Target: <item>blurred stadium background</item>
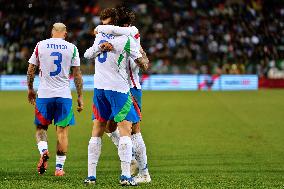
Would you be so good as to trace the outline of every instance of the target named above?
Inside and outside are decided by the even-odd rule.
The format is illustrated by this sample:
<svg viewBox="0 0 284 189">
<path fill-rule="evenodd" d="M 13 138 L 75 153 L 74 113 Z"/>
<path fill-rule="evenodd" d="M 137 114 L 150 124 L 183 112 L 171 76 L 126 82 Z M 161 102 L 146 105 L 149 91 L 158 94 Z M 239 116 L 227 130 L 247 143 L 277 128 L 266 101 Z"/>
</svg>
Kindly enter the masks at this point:
<svg viewBox="0 0 284 189">
<path fill-rule="evenodd" d="M 91 106 L 92 92 L 85 92 L 85 112 L 75 115 L 79 126 L 70 130 L 70 150 L 66 164 L 67 176 L 61 179 L 53 177 L 54 157 L 51 158 L 50 171 L 43 177 L 38 177 L 35 168 L 38 157 L 34 140 L 33 107 L 28 105 L 25 92 L 16 90 L 26 90 L 26 80 L 27 62 L 37 42 L 49 37 L 52 24 L 58 21 L 65 23 L 69 31 L 67 40 L 77 45 L 81 56 L 94 40 L 92 33 L 95 26 L 100 24 L 99 13 L 103 8 L 124 5 L 136 11 L 136 26 L 140 29 L 142 45 L 148 54 L 151 64 L 150 70 L 142 75 L 143 90 L 173 90 L 175 91 L 144 91 L 143 96 L 143 125 L 142 130 L 147 147 L 150 172 L 154 181 L 150 184 L 138 188 L 282 188 L 284 184 L 283 118 L 284 90 L 257 90 L 261 88 L 284 88 L 284 1 L 280 0 L 151 0 L 135 0 L 129 1 L 107 0 L 0 0 L 0 91 L 0 145 L 0 188 L 85 188 L 82 184 L 87 168 L 87 145 L 91 129 Z M 113 188 L 118 186 L 117 182 L 119 167 L 116 150 L 109 140 L 105 139 L 98 171 L 99 179 L 98 188 Z M 84 74 L 84 85 L 86 90 L 94 88 L 91 74 L 95 73 L 92 61 L 87 61 L 82 57 L 82 69 Z M 50 128 L 49 135 L 51 153 L 54 154 L 55 139 L 54 130 Z M 250 91 L 202 92 L 197 90 L 254 90 Z M 176 90 L 196 90 L 192 92 Z"/>
<path fill-rule="evenodd" d="M 84 51 L 92 44 L 93 40 L 92 32 L 94 27 L 100 23 L 99 16 L 100 10 L 106 7 L 113 7 L 123 4 L 134 10 L 137 17 L 135 25 L 140 29 L 142 42 L 151 60 L 152 66 L 149 74 L 256 74 L 260 77 L 267 77 L 274 78 L 277 71 L 282 73 L 280 77 L 284 78 L 284 12 L 283 1 L 275 0 L 182 0 L 174 1 L 168 0 L 160 1 L 156 0 L 150 1 L 133 0 L 124 2 L 119 0 L 106 1 L 100 0 L 79 0 L 71 1 L 63 0 L 59 1 L 53 0 L 26 0 L 22 1 L 8 0 L 0 0 L 0 19 L 0 74 L 25 74 L 28 60 L 37 42 L 50 36 L 51 25 L 56 21 L 64 22 L 68 27 L 69 31 L 68 40 L 77 45 L 82 56 Z M 93 74 L 92 64 L 83 60 L 84 73 Z"/>
</svg>

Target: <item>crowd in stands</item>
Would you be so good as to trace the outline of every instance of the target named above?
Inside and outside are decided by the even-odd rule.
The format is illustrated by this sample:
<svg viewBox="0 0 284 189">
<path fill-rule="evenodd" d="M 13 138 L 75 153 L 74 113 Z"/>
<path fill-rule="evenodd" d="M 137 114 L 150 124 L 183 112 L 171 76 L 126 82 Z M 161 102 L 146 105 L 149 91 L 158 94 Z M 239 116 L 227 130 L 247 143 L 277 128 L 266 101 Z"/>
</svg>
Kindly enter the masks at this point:
<svg viewBox="0 0 284 189">
<path fill-rule="evenodd" d="M 266 76 L 273 77 L 271 70 L 277 73 L 284 69 L 284 2 L 276 0 L 184 0 L 165 0 L 161 1 L 157 0 L 150 1 L 134 0 L 121 2 L 136 12 L 136 26 L 140 29 L 142 45 L 151 60 L 150 74 L 165 74 L 169 73 L 178 74 L 257 74 L 261 77 Z M 99 16 L 100 8 L 98 1 L 84 0 L 69 1 L 65 0 L 36 0 L 29 3 L 20 1 L 6 1 L 0 0 L 0 74 L 18 74 L 26 72 L 27 62 L 37 42 L 50 36 L 51 25 L 56 21 L 64 22 L 69 29 L 68 40 L 77 45 L 81 56 L 88 47 L 92 45 L 94 38 L 92 31 L 94 27 L 100 23 Z M 85 66 L 85 73 L 93 73 L 93 67 L 91 63 L 82 59 Z"/>
</svg>

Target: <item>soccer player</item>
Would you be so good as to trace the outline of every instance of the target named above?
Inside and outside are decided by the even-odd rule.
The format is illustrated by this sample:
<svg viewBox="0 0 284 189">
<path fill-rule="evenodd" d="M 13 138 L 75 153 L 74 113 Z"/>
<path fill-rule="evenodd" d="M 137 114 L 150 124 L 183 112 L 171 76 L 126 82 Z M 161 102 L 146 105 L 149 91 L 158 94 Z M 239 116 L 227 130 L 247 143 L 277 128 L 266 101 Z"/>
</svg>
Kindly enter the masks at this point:
<svg viewBox="0 0 284 189">
<path fill-rule="evenodd" d="M 100 33 L 96 37 L 93 46 L 86 50 L 84 57 L 90 59 L 97 57 L 95 60 L 94 89 L 93 109 L 94 115 L 94 124 L 91 138 L 89 142 L 88 151 L 88 176 L 84 182 L 88 184 L 96 182 L 96 168 L 101 151 L 101 138 L 105 130 L 106 125 L 108 120 L 113 120 L 117 123 L 120 135 L 118 147 L 118 152 L 121 162 L 121 174 L 120 181 L 121 185 L 128 185 L 135 186 L 136 184 L 130 174 L 130 165 L 132 154 L 132 150 L 131 131 L 132 123 L 137 123 L 140 119 L 134 107 L 131 96 L 128 79 L 127 65 L 129 57 L 130 56 L 140 68 L 147 69 L 148 65 L 148 59 L 144 51 L 140 50 L 139 44 L 129 37 L 125 36 L 117 36 Z M 103 24 L 109 23 L 116 24 L 116 10 L 112 8 L 108 8 L 103 10 L 100 16 Z M 112 51 L 103 51 L 103 48 L 106 41 L 112 44 L 114 48 Z M 101 50 L 102 52 L 97 56 L 97 52 Z"/>
<path fill-rule="evenodd" d="M 96 27 L 95 32 L 99 33 L 103 33 L 117 35 L 126 35 L 130 36 L 140 44 L 140 37 L 138 29 L 134 26 L 131 26 L 135 18 L 135 14 L 131 11 L 122 7 L 118 9 L 118 26 L 110 25 L 100 25 Z M 137 123 L 133 124 L 131 137 L 133 145 L 134 156 L 138 162 L 139 171 L 138 175 L 133 178 L 136 183 L 147 183 L 151 182 L 151 178 L 148 170 L 147 163 L 146 147 L 141 133 L 140 125 L 140 121 Z M 136 111 L 141 115 L 141 101 L 142 93 L 141 86 L 139 80 L 139 68 L 130 57 L 129 62 L 128 68 L 131 88 L 130 89 L 133 99 Z M 119 134 L 116 129 L 116 125 L 111 122 L 107 126 L 107 134 L 112 140 L 117 147 L 118 145 L 119 138 Z M 134 157 L 130 165 L 133 165 Z M 125 27 L 119 27 L 123 25 Z"/>
<path fill-rule="evenodd" d="M 52 38 L 38 42 L 30 59 L 27 73 L 28 93 L 28 101 L 35 106 L 35 112 L 36 138 L 38 148 L 40 155 L 40 159 L 37 168 L 40 175 L 46 172 L 49 156 L 47 138 L 47 130 L 49 125 L 53 120 L 56 127 L 57 140 L 56 153 L 56 165 L 55 176 L 63 176 L 65 173 L 63 169 L 66 158 L 68 143 L 68 132 L 69 126 L 74 125 L 74 116 L 72 106 L 72 99 L 69 80 L 70 67 L 73 74 L 78 97 L 77 101 L 78 103 L 77 111 L 80 112 L 83 110 L 82 79 L 80 68 L 80 63 L 79 54 L 76 46 L 64 40 L 67 35 L 66 26 L 62 23 L 54 23 L 52 31 Z M 39 74 L 40 82 L 37 94 L 34 90 L 33 85 L 36 68 L 39 67 Z"/>
</svg>

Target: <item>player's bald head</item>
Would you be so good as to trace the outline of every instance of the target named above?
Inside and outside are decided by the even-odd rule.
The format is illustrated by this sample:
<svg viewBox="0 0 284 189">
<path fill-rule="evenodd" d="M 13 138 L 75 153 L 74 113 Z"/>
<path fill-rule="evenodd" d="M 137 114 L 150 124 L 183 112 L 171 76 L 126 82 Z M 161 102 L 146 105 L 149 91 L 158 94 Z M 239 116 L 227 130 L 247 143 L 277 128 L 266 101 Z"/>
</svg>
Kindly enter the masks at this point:
<svg viewBox="0 0 284 189">
<path fill-rule="evenodd" d="M 65 38 L 67 33 L 66 25 L 62 23 L 55 23 L 53 24 L 52 33 L 52 37 L 57 38 Z"/>
<path fill-rule="evenodd" d="M 57 32 L 66 32 L 66 28 L 65 24 L 61 23 L 54 23 L 53 25 L 53 29 L 51 29 Z"/>
</svg>

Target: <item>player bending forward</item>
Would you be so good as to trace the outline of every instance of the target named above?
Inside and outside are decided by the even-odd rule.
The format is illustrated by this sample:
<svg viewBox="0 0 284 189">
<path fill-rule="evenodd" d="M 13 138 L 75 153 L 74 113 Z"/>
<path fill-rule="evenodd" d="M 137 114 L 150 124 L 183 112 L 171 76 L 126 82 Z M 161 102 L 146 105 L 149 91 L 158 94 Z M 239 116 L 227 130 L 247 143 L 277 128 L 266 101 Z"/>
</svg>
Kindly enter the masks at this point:
<svg viewBox="0 0 284 189">
<path fill-rule="evenodd" d="M 137 123 L 133 124 L 132 129 L 131 140 L 132 138 L 134 156 L 132 157 L 131 168 L 131 174 L 135 174 L 134 167 L 135 163 L 134 163 L 137 159 L 139 171 L 138 175 L 133 178 L 136 183 L 147 183 L 151 182 L 151 178 L 148 170 L 147 161 L 146 147 L 141 133 L 140 125 L 140 121 Z M 138 29 L 134 26 L 131 26 L 135 19 L 135 15 L 133 12 L 122 7 L 123 8 L 118 8 L 118 26 L 110 25 L 99 25 L 95 30 L 95 34 L 98 33 L 112 34 L 117 36 L 121 35 L 125 35 L 130 36 L 140 44 L 140 37 Z M 135 109 L 141 118 L 141 101 L 142 93 L 141 86 L 139 80 L 139 67 L 135 63 L 133 59 L 129 58 L 128 64 L 129 80 L 131 86 L 130 91 L 133 98 L 133 102 L 135 107 Z M 119 133 L 117 129 L 117 125 L 112 122 L 108 122 L 106 130 L 107 134 L 112 140 L 117 147 L 119 142 Z M 119 27 L 123 25 L 125 27 Z"/>
<path fill-rule="evenodd" d="M 33 105 L 35 105 L 35 113 L 36 137 L 40 158 L 37 168 L 39 174 L 43 174 L 47 169 L 47 163 L 49 156 L 47 138 L 47 132 L 48 126 L 54 119 L 54 124 L 56 127 L 57 141 L 56 154 L 56 165 L 55 176 L 62 176 L 65 174 L 63 169 L 66 158 L 68 143 L 68 130 L 70 125 L 74 125 L 74 116 L 72 108 L 72 99 L 69 80 L 70 67 L 72 70 L 78 97 L 77 101 L 78 105 L 77 111 L 80 112 L 83 110 L 82 81 L 82 77 L 80 69 L 80 63 L 79 54 L 76 46 L 64 40 L 67 34 L 66 27 L 63 23 L 54 23 L 52 31 L 52 38 L 38 42 L 32 55 L 29 61 L 29 65 L 27 74 L 28 92 L 28 101 Z M 37 98 L 33 86 L 36 68 L 39 67 L 39 74 L 40 82 L 37 94 Z"/>
<path fill-rule="evenodd" d="M 140 120 L 139 116 L 135 110 L 132 100 L 129 87 L 127 66 L 129 58 L 129 56 L 143 69 L 147 69 L 148 64 L 148 60 L 144 53 L 141 54 L 139 50 L 139 44 L 129 37 L 125 36 L 116 36 L 99 33 L 96 38 L 92 47 L 91 47 L 85 52 L 84 57 L 90 59 L 95 58 L 94 91 L 93 105 L 94 119 L 94 124 L 91 138 L 89 142 L 88 151 L 88 176 L 84 182 L 89 184 L 96 182 L 96 168 L 101 152 L 101 138 L 105 130 L 106 125 L 108 120 L 113 120 L 117 123 L 120 135 L 118 147 L 118 152 L 121 162 L 121 174 L 120 181 L 121 185 L 128 185 L 135 186 L 137 185 L 130 174 L 130 164 L 132 157 L 132 150 L 131 131 L 132 123 L 136 123 Z M 101 19 L 104 24 L 116 24 L 116 9 L 104 9 L 101 14 Z M 108 52 L 105 51 L 100 53 L 98 57 L 96 58 L 98 50 L 104 46 L 105 42 L 108 42 L 113 45 L 114 49 Z"/>
</svg>

